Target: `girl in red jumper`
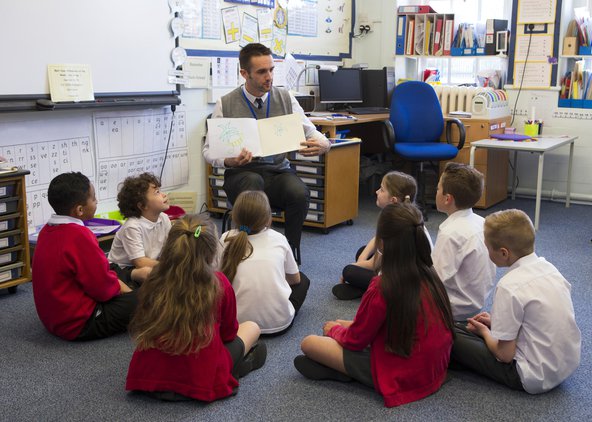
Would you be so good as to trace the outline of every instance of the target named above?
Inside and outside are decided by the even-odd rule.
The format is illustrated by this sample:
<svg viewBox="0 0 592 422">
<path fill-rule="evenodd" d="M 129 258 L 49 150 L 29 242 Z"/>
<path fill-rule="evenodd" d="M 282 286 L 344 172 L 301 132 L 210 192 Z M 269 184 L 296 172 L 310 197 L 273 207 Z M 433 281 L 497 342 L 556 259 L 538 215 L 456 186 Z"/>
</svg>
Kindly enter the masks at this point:
<svg viewBox="0 0 592 422">
<path fill-rule="evenodd" d="M 139 291 L 137 311 L 130 325 L 130 331 L 137 346 L 129 366 L 126 389 L 146 392 L 163 400 L 180 400 L 195 399 L 208 402 L 234 394 L 238 385 L 237 378 L 263 365 L 266 357 L 265 344 L 256 344 L 260 333 L 259 327 L 251 321 L 238 324 L 236 316 L 236 304 L 233 289 L 226 277 L 221 273 L 215 272 L 213 264 L 217 256 L 219 243 L 215 226 L 203 216 L 187 216 L 173 225 L 162 251 L 161 258 Z"/>
<path fill-rule="evenodd" d="M 341 381 L 356 380 L 377 390 L 383 397 L 386 407 L 396 406 L 421 399 L 438 390 L 445 378 L 451 350 L 453 321 L 447 294 L 432 265 L 429 242 L 425 234 L 421 212 L 413 204 L 388 204 L 379 215 L 376 236 L 377 253 L 382 254 L 380 274 L 374 278 L 362 298 L 359 308 L 353 321 L 338 320 L 326 322 L 323 328 L 324 336 L 309 335 L 301 342 L 301 348 L 305 355 L 297 356 L 294 361 L 297 370 L 310 379 L 331 379 Z"/>
</svg>

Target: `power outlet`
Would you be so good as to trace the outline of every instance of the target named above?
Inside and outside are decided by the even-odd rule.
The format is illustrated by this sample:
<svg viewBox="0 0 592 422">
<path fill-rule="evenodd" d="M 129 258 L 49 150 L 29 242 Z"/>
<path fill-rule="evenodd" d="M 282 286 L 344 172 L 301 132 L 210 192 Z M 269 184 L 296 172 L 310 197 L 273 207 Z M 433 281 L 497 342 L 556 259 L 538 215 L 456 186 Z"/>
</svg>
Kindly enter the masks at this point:
<svg viewBox="0 0 592 422">
<path fill-rule="evenodd" d="M 368 25 L 370 24 L 368 14 L 365 12 L 358 12 L 357 19 L 357 24 L 360 25 Z"/>
</svg>

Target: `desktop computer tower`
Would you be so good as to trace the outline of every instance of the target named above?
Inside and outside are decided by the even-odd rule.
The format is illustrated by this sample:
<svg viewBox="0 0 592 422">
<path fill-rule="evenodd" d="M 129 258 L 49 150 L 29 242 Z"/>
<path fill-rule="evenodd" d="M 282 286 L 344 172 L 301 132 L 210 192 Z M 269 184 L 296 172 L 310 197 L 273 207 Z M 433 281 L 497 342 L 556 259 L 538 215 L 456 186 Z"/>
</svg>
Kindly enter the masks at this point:
<svg viewBox="0 0 592 422">
<path fill-rule="evenodd" d="M 390 106 L 389 95 L 389 91 L 391 92 L 394 87 L 394 71 L 386 67 L 382 69 L 366 69 L 362 70 L 362 84 L 363 100 L 362 107 L 383 107 L 387 108 Z M 389 90 L 389 85 L 393 86 Z"/>
</svg>

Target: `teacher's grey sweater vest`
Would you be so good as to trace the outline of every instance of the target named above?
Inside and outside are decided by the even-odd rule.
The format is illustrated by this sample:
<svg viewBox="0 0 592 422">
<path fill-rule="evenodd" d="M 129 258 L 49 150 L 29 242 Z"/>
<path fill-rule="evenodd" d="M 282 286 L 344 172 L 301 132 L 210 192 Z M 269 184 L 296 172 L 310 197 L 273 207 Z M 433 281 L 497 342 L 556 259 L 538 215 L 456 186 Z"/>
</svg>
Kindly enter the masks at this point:
<svg viewBox="0 0 592 422">
<path fill-rule="evenodd" d="M 269 117 L 280 116 L 293 113 L 290 95 L 287 90 L 279 88 L 272 87 L 271 94 L 263 104 L 263 108 L 259 109 L 255 105 L 251 105 L 258 119 L 265 119 L 267 110 L 267 101 L 271 99 L 269 113 Z M 247 104 L 247 101 L 243 95 L 241 86 L 221 98 L 223 117 L 242 118 L 252 118 L 253 116 Z M 252 162 L 242 167 L 243 169 L 264 168 L 270 170 L 282 170 L 289 167 L 289 162 L 286 158 L 286 154 L 278 154 L 267 157 L 254 158 Z"/>
</svg>

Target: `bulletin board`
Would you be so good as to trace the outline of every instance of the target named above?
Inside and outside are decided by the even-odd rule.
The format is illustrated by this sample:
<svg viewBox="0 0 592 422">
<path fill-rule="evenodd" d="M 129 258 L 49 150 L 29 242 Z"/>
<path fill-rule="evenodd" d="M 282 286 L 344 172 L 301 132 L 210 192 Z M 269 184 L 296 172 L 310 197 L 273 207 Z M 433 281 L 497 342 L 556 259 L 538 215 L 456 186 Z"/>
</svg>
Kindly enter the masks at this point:
<svg viewBox="0 0 592 422">
<path fill-rule="evenodd" d="M 298 59 L 326 61 L 340 61 L 345 58 L 351 58 L 352 39 L 355 8 L 355 0 L 290 0 L 260 1 L 259 4 L 273 4 L 273 8 L 251 4 L 245 5 L 250 1 L 192 0 L 199 7 L 181 14 L 184 19 L 186 30 L 180 38 L 180 46 L 186 49 L 189 56 L 221 57 L 230 57 L 237 56 L 240 49 L 240 37 L 244 22 L 256 25 L 259 14 L 269 11 L 279 15 L 279 25 L 286 24 L 287 29 L 286 46 L 285 50 Z M 222 15 L 235 15 L 241 27 L 232 29 L 235 40 L 226 38 Z M 276 12 L 281 5 L 285 6 L 284 11 Z M 278 24 L 274 21 L 273 25 L 277 30 Z M 271 47 L 267 42 L 263 43 Z"/>
<path fill-rule="evenodd" d="M 508 82 L 518 88 L 523 83 L 523 88 L 539 88 L 546 89 L 557 84 L 557 61 L 559 53 L 559 33 L 561 17 L 562 0 L 512 0 L 512 22 L 509 53 Z M 527 27 L 529 23 L 534 24 L 532 35 L 528 32 Z M 524 60 L 528 51 L 528 60 Z"/>
</svg>

